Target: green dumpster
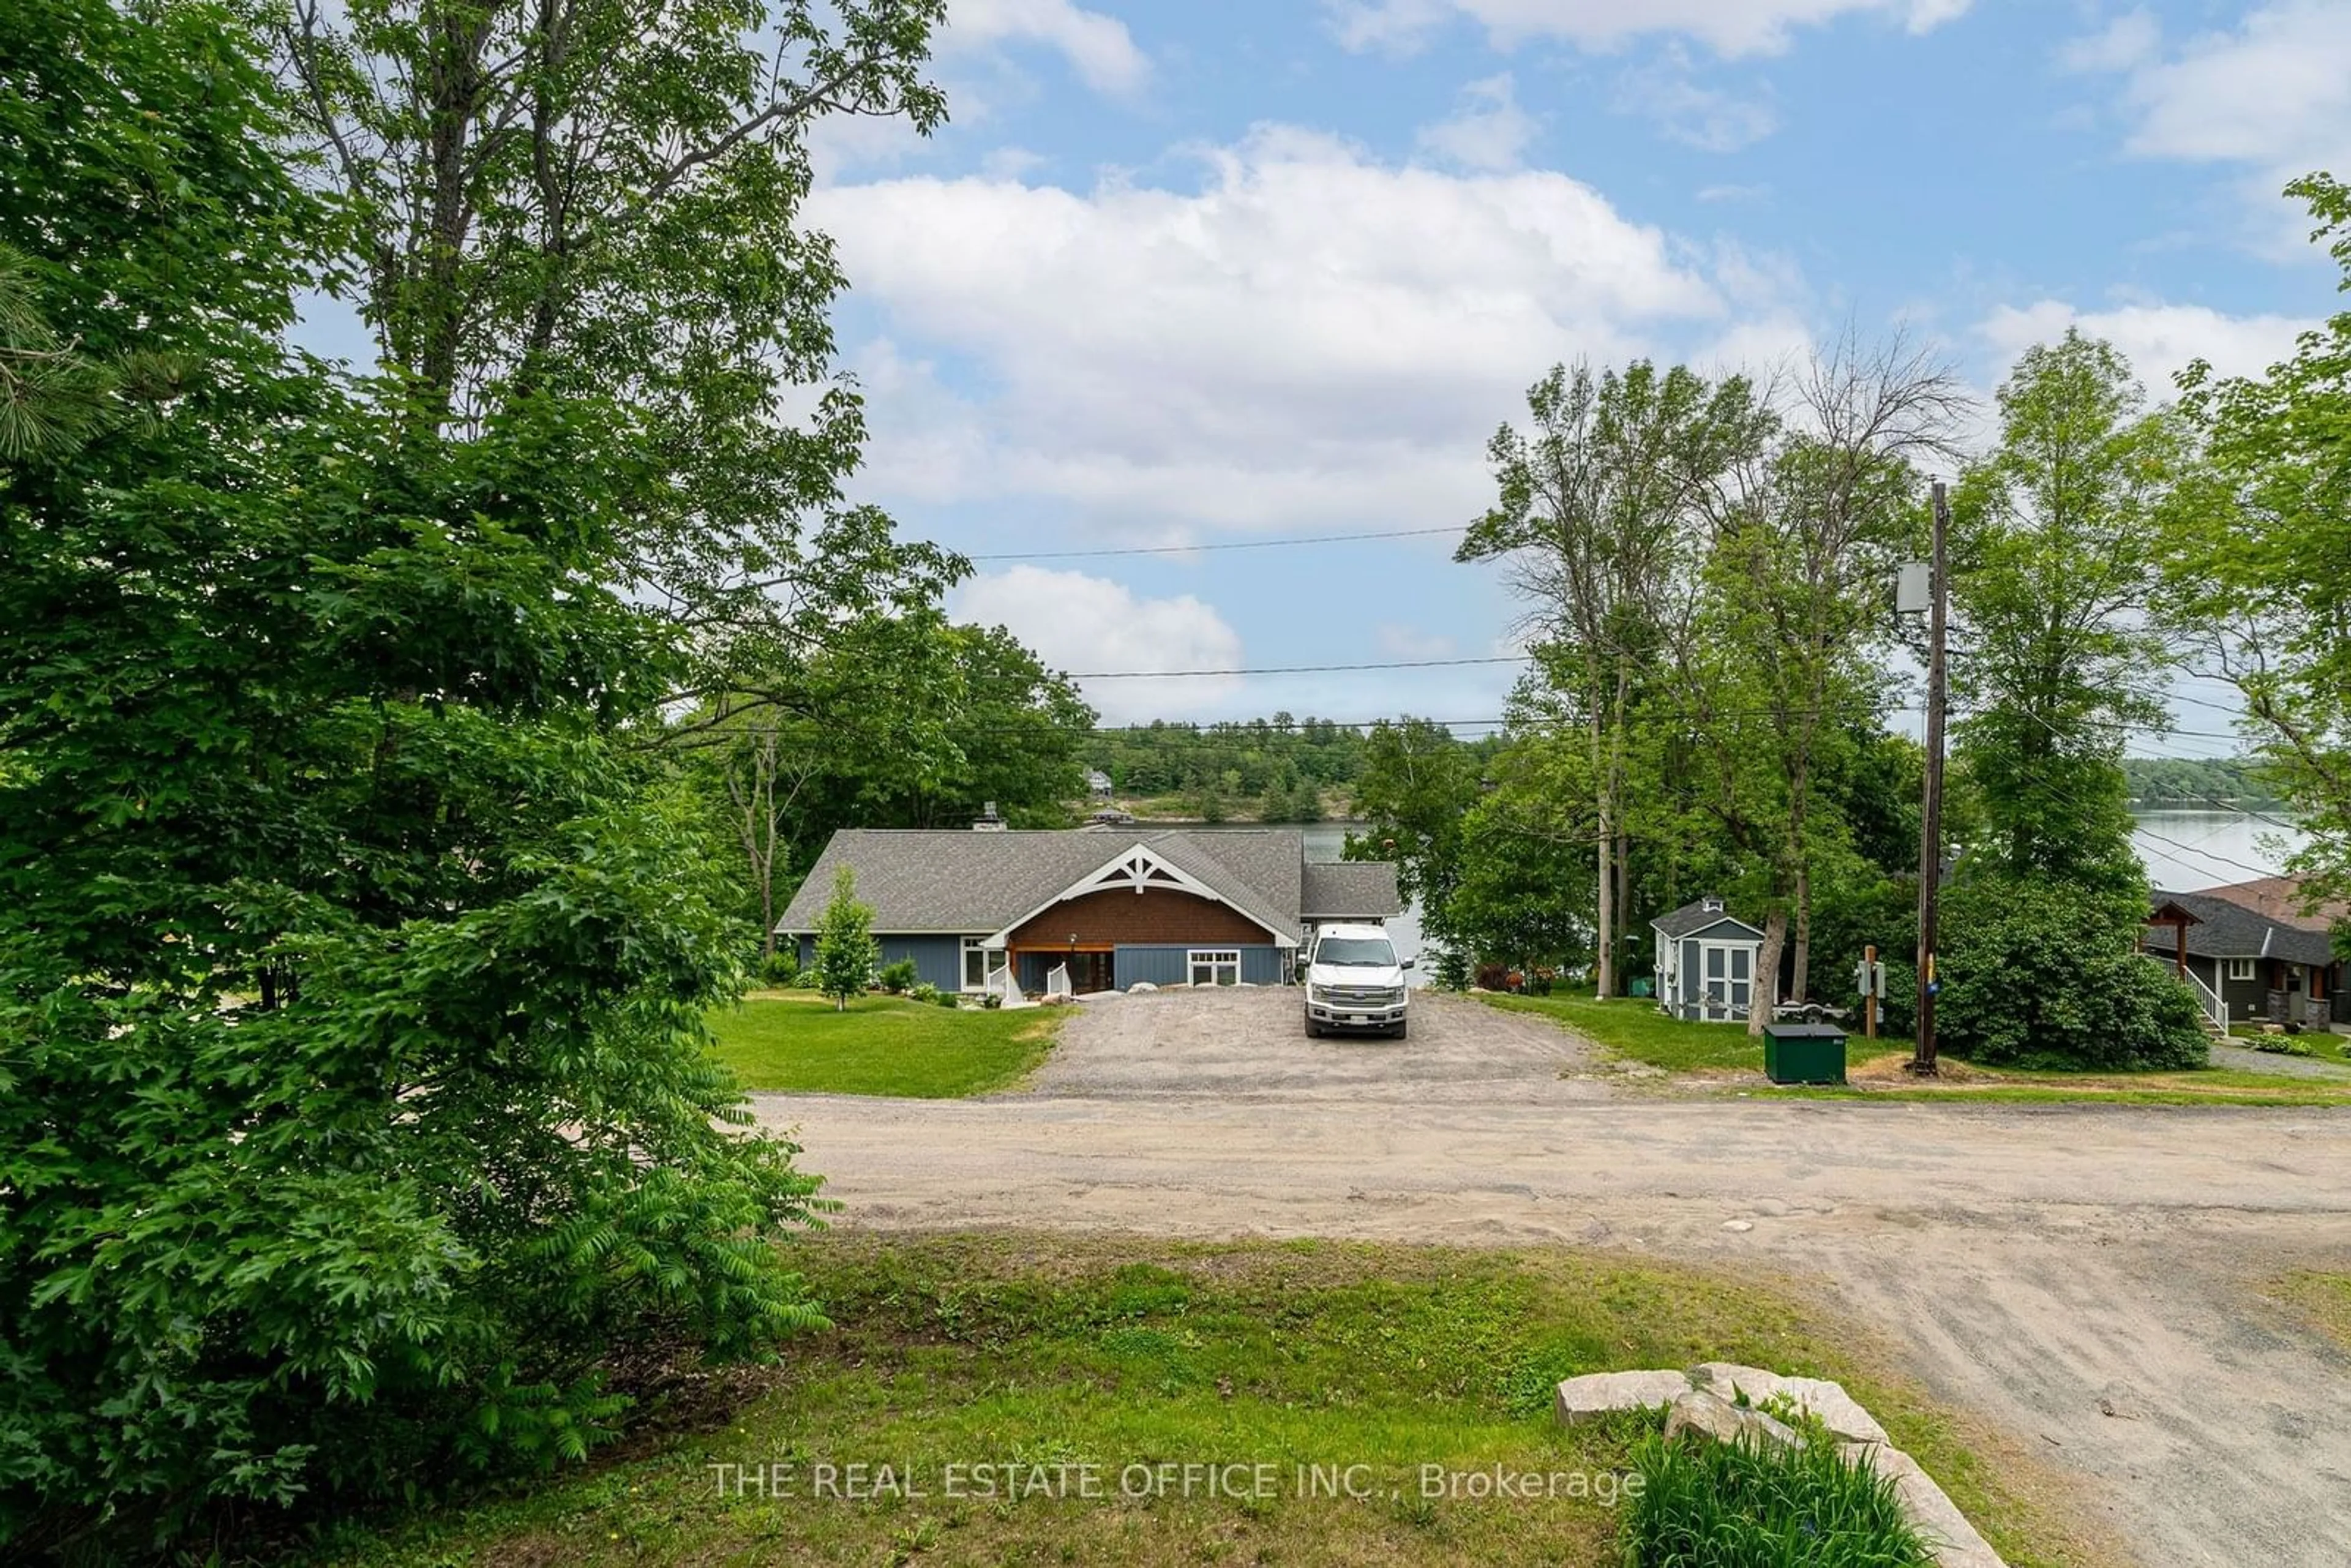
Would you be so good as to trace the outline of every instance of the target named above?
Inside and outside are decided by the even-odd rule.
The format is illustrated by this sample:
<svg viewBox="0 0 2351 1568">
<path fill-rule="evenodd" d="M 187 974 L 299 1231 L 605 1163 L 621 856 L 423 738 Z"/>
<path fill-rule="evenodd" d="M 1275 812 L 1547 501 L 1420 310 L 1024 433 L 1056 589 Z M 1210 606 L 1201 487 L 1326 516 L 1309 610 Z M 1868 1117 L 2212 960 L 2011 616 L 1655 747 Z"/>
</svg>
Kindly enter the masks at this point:
<svg viewBox="0 0 2351 1568">
<path fill-rule="evenodd" d="M 1845 1082 L 1845 1032 L 1830 1025 L 1771 1023 L 1763 1029 L 1766 1077 L 1777 1084 L 1842 1084 Z"/>
</svg>

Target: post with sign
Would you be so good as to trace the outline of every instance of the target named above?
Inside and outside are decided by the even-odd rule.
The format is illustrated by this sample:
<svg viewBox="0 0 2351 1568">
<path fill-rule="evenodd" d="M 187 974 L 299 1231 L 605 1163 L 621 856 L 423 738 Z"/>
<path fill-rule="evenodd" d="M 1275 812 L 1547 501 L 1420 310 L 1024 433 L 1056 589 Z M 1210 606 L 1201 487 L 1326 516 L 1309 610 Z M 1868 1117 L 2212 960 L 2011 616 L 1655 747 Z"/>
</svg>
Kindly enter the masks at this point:
<svg viewBox="0 0 2351 1568">
<path fill-rule="evenodd" d="M 1876 946 L 1865 946 L 1864 959 L 1857 973 L 1857 988 L 1864 1000 L 1865 1039 L 1874 1040 L 1877 1037 L 1878 1000 L 1884 994 L 1884 966 L 1878 961 Z"/>
</svg>

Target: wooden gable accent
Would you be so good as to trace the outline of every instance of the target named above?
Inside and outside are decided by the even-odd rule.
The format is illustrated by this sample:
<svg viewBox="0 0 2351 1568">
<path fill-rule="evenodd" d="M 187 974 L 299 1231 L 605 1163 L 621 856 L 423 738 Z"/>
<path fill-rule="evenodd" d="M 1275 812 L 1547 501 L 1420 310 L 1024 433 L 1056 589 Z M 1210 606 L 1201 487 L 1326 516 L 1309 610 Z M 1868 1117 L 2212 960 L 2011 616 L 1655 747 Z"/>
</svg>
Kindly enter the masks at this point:
<svg viewBox="0 0 2351 1568">
<path fill-rule="evenodd" d="M 1254 921 L 1228 905 L 1182 891 L 1152 885 L 1134 892 L 1122 886 L 1086 894 L 1054 904 L 1008 933 L 1007 948 L 1038 950 L 1070 947 L 1073 934 L 1079 948 L 1125 945 L 1263 946 L 1274 941 L 1270 934 Z"/>
</svg>

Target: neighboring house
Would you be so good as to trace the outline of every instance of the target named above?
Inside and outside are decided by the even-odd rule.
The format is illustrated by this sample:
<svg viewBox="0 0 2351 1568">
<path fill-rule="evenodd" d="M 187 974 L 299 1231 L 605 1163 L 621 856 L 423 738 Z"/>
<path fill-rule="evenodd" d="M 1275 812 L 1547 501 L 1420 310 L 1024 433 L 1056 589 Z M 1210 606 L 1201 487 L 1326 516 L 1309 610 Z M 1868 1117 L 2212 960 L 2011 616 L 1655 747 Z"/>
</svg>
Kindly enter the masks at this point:
<svg viewBox="0 0 2351 1568">
<path fill-rule="evenodd" d="M 1309 864 L 1296 829 L 1207 831 L 1092 829 L 1067 831 L 841 831 L 834 835 L 776 926 L 778 936 L 796 940 L 804 964 L 813 960 L 813 934 L 841 864 L 852 868 L 858 899 L 875 912 L 872 926 L 885 963 L 912 958 L 921 978 L 947 990 L 978 991 L 1008 966 L 1022 991 L 1041 992 L 1053 967 L 1067 966 L 1073 990 L 1082 993 L 1150 985 L 1287 984 L 1292 978 L 1297 951 L 1318 924 L 1386 920 L 1401 911 L 1394 865 L 1385 863 Z"/>
<path fill-rule="evenodd" d="M 2194 893 L 2158 892 L 2141 948 L 2190 975 L 2225 1007 L 2230 1021 L 2266 1019 L 2308 1022 L 2351 1019 L 2341 961 L 2335 953 L 2328 912 L 2303 915 L 2291 879 L 2269 878 Z"/>
<path fill-rule="evenodd" d="M 1105 773 L 1098 769 L 1090 769 L 1086 776 L 1087 787 L 1092 798 L 1098 800 L 1108 800 L 1113 793 L 1113 784 L 1112 779 Z"/>
<path fill-rule="evenodd" d="M 1656 956 L 1656 986 L 1658 1003 L 1670 1015 L 1694 1021 L 1746 1022 L 1752 1001 L 1764 932 L 1728 915 L 1720 898 L 1708 895 L 1652 922 Z"/>
</svg>

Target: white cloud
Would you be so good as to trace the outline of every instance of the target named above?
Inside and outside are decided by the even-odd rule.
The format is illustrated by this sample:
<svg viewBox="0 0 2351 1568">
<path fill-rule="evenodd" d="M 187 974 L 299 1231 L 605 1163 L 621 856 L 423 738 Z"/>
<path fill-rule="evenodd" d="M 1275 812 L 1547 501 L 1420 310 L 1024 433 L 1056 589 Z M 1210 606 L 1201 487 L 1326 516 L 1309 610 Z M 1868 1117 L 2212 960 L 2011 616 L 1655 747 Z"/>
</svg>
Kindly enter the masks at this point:
<svg viewBox="0 0 2351 1568">
<path fill-rule="evenodd" d="M 2351 170 L 2351 6 L 2341 0 L 2281 0 L 2252 11 L 2234 30 L 2200 34 L 2167 51 L 2150 24 L 2124 23 L 2068 47 L 2065 63 L 2121 74 L 2123 105 L 2133 124 L 2125 146 L 2137 156 L 2241 166 L 2249 172 L 2251 193 L 2268 212 L 2283 215 L 2276 195 L 2287 181 L 2316 169 Z M 2263 235 L 2298 250 L 2303 225 L 2294 214 L 2291 239 L 2268 224 Z"/>
<path fill-rule="evenodd" d="M 2098 32 L 2070 41 L 2060 48 L 2059 62 L 2066 69 L 2092 73 L 2126 71 L 2149 62 L 2158 54 L 2161 37 L 2159 22 L 2148 12 L 2141 10 L 2121 15 Z"/>
<path fill-rule="evenodd" d="M 850 360 L 870 395 L 871 480 L 884 497 L 1050 499 L 1125 539 L 1176 526 L 1210 530 L 1463 520 L 1486 502 L 1483 444 L 1496 424 L 1520 413 L 1522 391 L 1554 361 L 1702 351 L 1735 334 L 1799 335 L 1769 269 L 1727 261 L 1625 218 L 1591 188 L 1554 172 L 1468 174 L 1382 163 L 1343 141 L 1293 130 L 1263 127 L 1237 146 L 1202 151 L 1207 177 L 1196 191 L 1154 189 L 1113 180 L 1082 193 L 1005 181 L 902 178 L 824 189 L 811 201 L 811 221 L 835 237 L 858 299 L 881 308 L 888 337 L 852 346 Z"/>
<path fill-rule="evenodd" d="M 1453 118 L 1422 128 L 1417 139 L 1421 148 L 1467 168 L 1491 172 L 1517 167 L 1523 151 L 1540 131 L 1539 121 L 1516 103 L 1512 76 L 1504 73 L 1468 84 L 1462 92 L 1463 107 Z"/>
<path fill-rule="evenodd" d="M 1725 57 L 1775 52 L 1786 48 L 1792 30 L 1857 14 L 1891 19 L 1921 34 L 1966 13 L 1971 0 L 1325 0 L 1339 38 L 1348 48 L 1405 50 L 1417 47 L 1431 32 L 1457 16 L 1483 26 L 1501 47 L 1531 38 L 1561 38 L 1589 48 L 1611 48 L 1642 36 L 1676 35 L 1694 37 Z"/>
<path fill-rule="evenodd" d="M 2297 336 L 2314 323 L 2273 315 L 2233 317 L 2197 305 L 2129 304 L 2101 311 L 2081 312 L 2060 301 L 2043 300 L 2023 308 L 2001 307 L 1979 325 L 1979 333 L 2001 358 L 2001 374 L 2027 347 L 2056 341 L 2070 326 L 2113 343 L 2127 359 L 2153 398 L 2168 398 L 2173 375 L 2199 358 L 2207 360 L 2223 375 L 2254 375 L 2292 353 Z"/>
<path fill-rule="evenodd" d="M 1120 20 L 1062 0 L 956 0 L 938 44 L 943 53 L 1018 40 L 1040 43 L 1060 51 L 1088 86 L 1104 93 L 1125 94 L 1140 89 L 1150 76 L 1150 62 Z"/>
<path fill-rule="evenodd" d="M 1694 78 L 1686 52 L 1675 46 L 1657 61 L 1626 70 L 1618 80 L 1615 103 L 1617 112 L 1637 114 L 1652 120 L 1667 138 L 1709 152 L 1730 152 L 1762 140 L 1778 129 L 1777 112 L 1767 99 L 1741 96 L 1701 85 Z"/>
<path fill-rule="evenodd" d="M 1120 582 L 1078 571 L 1017 565 L 970 579 L 956 591 L 952 609 L 961 622 L 1008 627 L 1050 667 L 1069 672 L 1228 670 L 1243 666 L 1241 638 L 1214 608 L 1193 595 L 1142 599 Z M 1080 681 L 1087 698 L 1110 724 L 1201 712 L 1230 701 L 1242 682 L 1229 677 Z"/>
</svg>

